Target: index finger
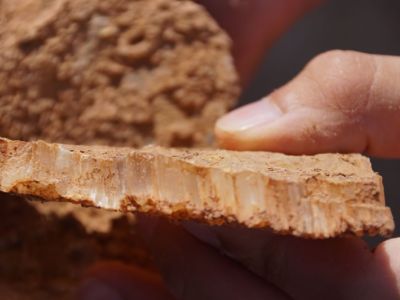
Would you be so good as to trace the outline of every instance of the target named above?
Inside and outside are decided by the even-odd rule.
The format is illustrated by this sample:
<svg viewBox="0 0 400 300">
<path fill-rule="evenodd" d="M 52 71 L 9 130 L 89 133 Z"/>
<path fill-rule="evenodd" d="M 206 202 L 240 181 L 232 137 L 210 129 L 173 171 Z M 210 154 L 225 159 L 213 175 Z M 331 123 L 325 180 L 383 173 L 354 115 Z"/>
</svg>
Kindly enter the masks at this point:
<svg viewBox="0 0 400 300">
<path fill-rule="evenodd" d="M 178 225 L 169 222 L 163 219 L 157 219 L 141 216 L 139 225 L 161 271 L 174 296 L 180 300 L 198 300 L 243 299 L 260 300 L 264 299 L 279 300 L 290 300 L 287 296 L 273 285 L 268 283 L 227 257 L 219 253 L 214 249 L 196 239 Z"/>
<path fill-rule="evenodd" d="M 308 240 L 287 236 L 276 235 L 268 231 L 224 226 L 220 227 L 212 227 L 191 223 L 186 228 L 197 237 L 219 249 L 223 253 L 239 262 L 247 268 L 286 292 L 294 299 L 324 299 L 328 300 L 347 299 L 399 299 L 400 293 L 397 287 L 400 270 L 394 270 L 395 264 L 384 263 L 382 250 L 377 257 L 370 251 L 364 241 L 354 237 L 323 240 Z"/>
</svg>

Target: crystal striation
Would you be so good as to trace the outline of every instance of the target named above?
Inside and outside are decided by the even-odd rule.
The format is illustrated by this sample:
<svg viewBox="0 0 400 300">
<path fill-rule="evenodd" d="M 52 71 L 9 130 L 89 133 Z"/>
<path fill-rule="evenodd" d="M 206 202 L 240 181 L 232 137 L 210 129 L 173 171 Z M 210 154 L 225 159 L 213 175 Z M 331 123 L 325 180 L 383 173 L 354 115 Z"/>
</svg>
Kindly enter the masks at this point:
<svg viewBox="0 0 400 300">
<path fill-rule="evenodd" d="M 0 191 L 52 201 L 66 201 L 113 210 L 153 213 L 176 219 L 196 219 L 210 224 L 237 223 L 250 227 L 267 227 L 279 233 L 312 238 L 328 238 L 349 233 L 360 235 L 365 233 L 387 235 L 393 231 L 394 223 L 390 209 L 385 206 L 382 178 L 372 170 L 369 159 L 358 154 L 323 154 L 312 156 L 290 156 L 278 153 L 256 152 L 240 152 L 221 150 L 170 149 L 150 146 L 142 149 L 116 148 L 101 146 L 74 146 L 41 142 L 25 142 L 0 139 Z"/>
</svg>

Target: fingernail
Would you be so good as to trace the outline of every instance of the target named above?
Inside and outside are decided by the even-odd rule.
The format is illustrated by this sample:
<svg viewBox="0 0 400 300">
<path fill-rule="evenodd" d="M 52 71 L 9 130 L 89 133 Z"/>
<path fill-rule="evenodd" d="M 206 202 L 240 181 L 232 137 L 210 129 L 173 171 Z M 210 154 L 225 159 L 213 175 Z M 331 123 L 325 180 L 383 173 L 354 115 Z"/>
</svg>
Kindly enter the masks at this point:
<svg viewBox="0 0 400 300">
<path fill-rule="evenodd" d="M 280 118 L 283 114 L 282 110 L 274 103 L 267 97 L 259 101 L 250 104 L 240 108 L 230 113 L 218 120 L 216 127 L 220 130 L 228 132 L 236 132 L 249 130 L 259 126 L 264 125 L 271 123 Z"/>
<path fill-rule="evenodd" d="M 97 279 L 88 279 L 80 286 L 77 297 L 80 300 L 123 300 L 119 293 L 101 281 Z"/>
</svg>

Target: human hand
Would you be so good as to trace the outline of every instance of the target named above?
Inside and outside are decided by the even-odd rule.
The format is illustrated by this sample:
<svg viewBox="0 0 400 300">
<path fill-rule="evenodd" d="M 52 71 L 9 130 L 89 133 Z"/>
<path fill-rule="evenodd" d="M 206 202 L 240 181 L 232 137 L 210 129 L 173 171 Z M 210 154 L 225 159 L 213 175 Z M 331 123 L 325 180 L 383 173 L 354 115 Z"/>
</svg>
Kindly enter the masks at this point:
<svg viewBox="0 0 400 300">
<path fill-rule="evenodd" d="M 186 229 L 163 220 L 151 220 L 142 216 L 140 225 L 165 279 L 175 299 L 297 299 L 400 299 L 400 239 L 387 240 L 371 252 L 365 243 L 359 238 L 344 238 L 312 241 L 292 237 L 275 235 L 267 231 L 185 224 Z M 222 145 L 231 149 L 272 150 L 295 154 L 326 152 L 363 152 L 382 157 L 400 157 L 400 58 L 349 52 L 333 51 L 318 56 L 293 80 L 261 101 L 239 109 L 222 118 L 216 126 L 217 135 Z M 122 276 L 117 267 L 113 272 L 114 284 L 110 277 L 109 269 L 98 270 L 94 277 L 99 276 L 114 289 L 121 291 L 115 283 L 115 278 L 125 278 L 122 286 L 130 287 L 130 292 L 119 299 L 137 299 L 130 296 L 142 291 L 143 279 L 136 277 Z M 151 290 L 154 296 L 145 299 L 171 299 L 159 279 Z M 120 286 L 123 280 L 116 280 Z"/>
<path fill-rule="evenodd" d="M 121 265 L 102 265 L 89 274 L 97 281 L 86 291 L 101 290 L 104 297 L 90 298 L 83 294 L 86 299 L 258 299 L 400 299 L 400 239 L 389 240 L 379 245 L 373 253 L 362 240 L 355 238 L 345 238 L 315 241 L 275 235 L 265 230 L 234 229 L 227 227 L 207 227 L 190 223 L 185 225 L 186 229 L 161 219 L 157 220 L 141 217 L 141 228 L 173 296 L 168 291 L 160 279 L 154 275 L 146 275 Z M 264 99 L 234 112 L 220 120 L 216 127 L 216 133 L 222 146 L 232 149 L 249 150 L 270 150 L 296 154 L 326 152 L 366 152 L 374 156 L 400 158 L 400 58 L 368 55 L 360 53 L 333 51 L 321 55 L 314 59 L 298 77 Z"/>
</svg>

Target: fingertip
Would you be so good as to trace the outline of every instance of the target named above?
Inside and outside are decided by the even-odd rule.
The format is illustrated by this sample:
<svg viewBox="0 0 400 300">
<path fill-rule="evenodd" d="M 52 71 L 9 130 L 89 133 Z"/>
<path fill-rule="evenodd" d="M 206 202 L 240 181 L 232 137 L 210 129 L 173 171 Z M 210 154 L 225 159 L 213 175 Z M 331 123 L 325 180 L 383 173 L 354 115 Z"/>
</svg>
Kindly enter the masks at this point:
<svg viewBox="0 0 400 300">
<path fill-rule="evenodd" d="M 216 125 L 216 134 L 220 147 L 231 150 L 246 151 L 264 151 L 281 152 L 287 154 L 313 154 L 319 152 L 325 152 L 327 148 L 326 137 L 329 135 L 325 135 L 325 142 L 321 138 L 321 126 L 326 126 L 319 122 L 320 112 L 315 112 L 314 110 L 306 108 L 299 110 L 290 111 L 274 119 L 263 120 L 261 109 L 252 109 L 262 106 L 252 104 L 235 111 L 222 118 Z M 251 112 L 255 113 L 254 117 L 248 116 Z M 240 124 L 247 124 L 241 127 Z M 267 111 L 266 115 L 270 115 Z M 251 120 L 243 120 L 247 118 Z"/>
<path fill-rule="evenodd" d="M 239 108 L 229 113 L 218 120 L 216 127 L 218 131 L 227 133 L 236 134 L 245 133 L 253 129 L 258 127 L 267 125 L 277 120 L 283 116 L 283 113 L 280 107 L 269 98 L 268 97 L 263 99 L 249 104 Z"/>
<path fill-rule="evenodd" d="M 382 242 L 376 249 L 374 253 L 375 260 L 377 267 L 378 272 L 376 272 L 379 276 L 378 280 L 383 280 L 388 290 L 395 290 L 395 295 L 400 298 L 400 238 L 395 238 Z"/>
<path fill-rule="evenodd" d="M 360 70 L 360 56 L 365 67 L 371 65 L 371 58 L 357 53 L 350 53 L 339 51 L 331 51 L 318 56 L 309 63 L 299 75 L 264 99 L 238 109 L 220 119 L 216 125 L 216 134 L 221 146 L 229 149 L 242 150 L 258 150 L 280 152 L 288 154 L 314 154 L 322 152 L 364 152 L 373 144 L 370 140 L 376 140 L 376 137 L 371 138 L 368 132 L 370 125 L 366 126 L 367 114 L 365 102 L 368 97 L 369 86 L 372 72 L 370 67 L 365 71 Z"/>
<path fill-rule="evenodd" d="M 380 261 L 389 264 L 391 269 L 396 273 L 399 283 L 399 291 L 400 289 L 400 238 L 396 238 L 385 241 L 378 246 L 375 251 L 375 257 Z"/>
<path fill-rule="evenodd" d="M 291 155 L 311 155 L 319 153 L 336 152 L 345 153 L 364 152 L 367 148 L 368 142 L 367 137 L 363 130 L 356 126 L 339 112 L 336 112 L 324 107 L 316 108 L 310 105 L 293 105 L 285 103 L 289 108 L 279 109 L 280 113 L 276 113 L 276 109 L 270 105 L 266 105 L 262 99 L 262 105 L 258 104 L 245 107 L 220 119 L 216 126 L 215 132 L 220 146 L 225 149 L 243 151 L 266 151 L 279 152 Z M 264 109 L 265 113 L 260 112 Z M 250 116 L 253 112 L 254 116 Z"/>
<path fill-rule="evenodd" d="M 219 145 L 224 148 L 234 150 L 257 150 L 264 147 L 258 141 L 262 139 L 264 140 L 268 139 L 263 129 L 282 118 L 285 114 L 280 107 L 270 98 L 266 97 L 258 101 L 248 104 L 229 113 L 218 120 L 215 127 L 215 132 Z"/>
<path fill-rule="evenodd" d="M 394 239 L 390 239 L 383 242 L 377 247 L 375 253 L 395 253 L 400 254 L 400 238 L 392 238 Z M 399 262 L 400 260 L 400 255 L 399 257 Z"/>
</svg>

